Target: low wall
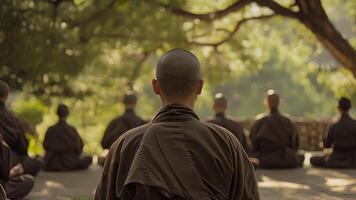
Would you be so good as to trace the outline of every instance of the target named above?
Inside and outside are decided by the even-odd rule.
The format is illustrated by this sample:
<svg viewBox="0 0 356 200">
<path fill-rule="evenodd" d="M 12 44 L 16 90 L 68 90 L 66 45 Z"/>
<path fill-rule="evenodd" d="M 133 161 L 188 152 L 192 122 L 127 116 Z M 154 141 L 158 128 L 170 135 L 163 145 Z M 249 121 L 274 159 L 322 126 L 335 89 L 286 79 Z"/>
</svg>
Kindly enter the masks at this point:
<svg viewBox="0 0 356 200">
<path fill-rule="evenodd" d="M 330 121 L 328 120 L 321 120 L 299 119 L 293 119 L 298 131 L 300 142 L 300 149 L 304 150 L 313 151 L 318 151 L 323 149 L 323 143 L 327 130 Z M 243 120 L 239 122 L 243 125 L 243 126 L 246 131 L 247 134 L 249 134 L 249 130 L 254 120 Z"/>
</svg>

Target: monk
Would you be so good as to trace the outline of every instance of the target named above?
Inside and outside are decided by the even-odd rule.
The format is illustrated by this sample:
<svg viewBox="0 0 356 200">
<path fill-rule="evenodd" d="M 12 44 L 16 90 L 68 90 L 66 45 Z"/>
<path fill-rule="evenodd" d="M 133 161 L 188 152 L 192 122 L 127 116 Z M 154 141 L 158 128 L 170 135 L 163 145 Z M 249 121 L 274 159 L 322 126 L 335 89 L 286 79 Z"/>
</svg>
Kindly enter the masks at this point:
<svg viewBox="0 0 356 200">
<path fill-rule="evenodd" d="M 134 93 L 130 92 L 129 92 L 124 96 L 123 101 L 123 103 L 125 107 L 125 111 L 122 115 L 117 117 L 110 122 L 104 133 L 104 135 L 101 143 L 103 148 L 105 149 L 109 149 L 112 144 L 124 133 L 131 129 L 135 128 L 144 124 L 144 120 L 140 117 L 136 115 L 135 110 L 137 101 L 137 97 Z"/>
<path fill-rule="evenodd" d="M 164 54 L 158 62 L 156 70 L 156 79 L 152 80 L 152 84 L 155 94 L 159 95 L 162 103 L 162 107 L 150 123 L 131 130 L 122 135 L 111 147 L 105 164 L 100 184 L 98 185 L 95 197 L 96 200 L 164 200 L 168 199 L 175 200 L 206 200 L 210 199 L 249 200 L 259 199 L 258 191 L 253 168 L 245 152 L 235 136 L 230 132 L 219 126 L 201 121 L 193 110 L 195 102 L 203 87 L 199 62 L 195 55 L 184 49 L 173 49 Z"/>
<path fill-rule="evenodd" d="M 233 120 L 227 117 L 226 116 L 226 112 L 228 108 L 228 103 L 226 97 L 221 93 L 217 93 L 215 96 L 213 105 L 213 109 L 215 113 L 215 116 L 207 120 L 208 122 L 219 125 L 220 126 L 225 128 L 235 135 L 239 141 L 246 153 L 249 154 L 250 150 L 247 141 L 246 136 L 243 129 L 240 124 Z"/>
<path fill-rule="evenodd" d="M 261 114 L 257 116 L 257 121 L 252 125 L 250 136 L 254 155 L 259 161 L 259 167 L 264 168 L 289 168 L 302 167 L 304 160 L 304 155 L 298 154 L 299 139 L 295 125 L 291 121 L 291 120 L 281 114 L 278 109 L 280 99 L 278 94 L 273 90 L 268 90 L 264 101 L 265 105 L 269 111 L 266 113 Z"/>
<path fill-rule="evenodd" d="M 339 101 L 337 108 L 340 114 L 340 116 L 337 122 L 331 125 L 328 132 L 324 145 L 325 148 L 332 148 L 332 153 L 329 155 L 325 155 L 321 157 L 312 157 L 310 161 L 312 165 L 317 167 L 338 168 L 356 168 L 356 121 L 350 116 L 349 111 L 351 108 L 351 101 L 343 96 Z"/>
<path fill-rule="evenodd" d="M 12 167 L 19 164 L 23 165 L 24 173 L 29 175 L 35 176 L 40 170 L 42 166 L 42 162 L 38 159 L 29 157 L 28 152 L 28 142 L 25 136 L 24 130 L 20 124 L 19 120 L 6 108 L 5 103 L 10 93 L 10 89 L 7 83 L 0 80 L 0 133 L 5 141 L 11 149 L 12 153 Z"/>
<path fill-rule="evenodd" d="M 11 150 L 0 135 L 0 192 L 0 200 L 11 199 L 20 199 L 26 196 L 32 189 L 34 185 L 34 180 L 32 176 L 23 174 L 24 170 L 21 164 L 17 164 L 15 167 L 11 168 Z"/>
<path fill-rule="evenodd" d="M 44 169 L 48 171 L 66 171 L 86 169 L 92 162 L 92 157 L 82 153 L 83 149 L 83 142 L 81 138 L 76 129 L 67 123 L 66 120 L 69 115 L 69 110 L 67 106 L 63 104 L 58 106 L 57 113 L 59 119 L 57 123 L 53 126 L 49 127 L 45 135 L 43 146 L 45 150 Z"/>
</svg>

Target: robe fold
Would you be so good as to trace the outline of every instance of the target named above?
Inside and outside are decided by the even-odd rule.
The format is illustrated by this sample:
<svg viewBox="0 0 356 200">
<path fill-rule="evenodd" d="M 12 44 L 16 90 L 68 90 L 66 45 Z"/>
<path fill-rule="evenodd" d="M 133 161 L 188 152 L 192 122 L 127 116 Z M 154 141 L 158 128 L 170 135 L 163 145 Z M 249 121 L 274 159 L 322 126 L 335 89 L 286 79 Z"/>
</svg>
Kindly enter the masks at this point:
<svg viewBox="0 0 356 200">
<path fill-rule="evenodd" d="M 231 132 L 217 125 L 200 121 L 197 116 L 191 109 L 179 104 L 171 104 L 161 109 L 151 123 L 133 129 L 124 134 L 112 145 L 105 163 L 101 181 L 97 188 L 95 200 L 104 200 L 152 199 L 196 200 L 226 199 L 233 200 L 258 200 L 259 196 L 253 167 L 237 139 Z"/>
<path fill-rule="evenodd" d="M 32 189 L 34 185 L 34 181 L 32 176 L 28 175 L 19 175 L 11 177 L 8 175 L 10 175 L 11 163 L 11 151 L 5 142 L 1 142 L 0 147 L 0 183 L 3 187 L 6 195 L 8 199 L 20 199 L 24 197 L 28 194 L 29 194 Z"/>
<path fill-rule="evenodd" d="M 288 118 L 281 115 L 276 109 L 272 109 L 271 112 L 259 115 L 257 121 L 253 125 L 251 129 L 250 137 L 254 156 L 259 159 L 261 168 L 288 168 L 301 167 L 303 163 L 304 159 L 304 155 L 299 155 L 297 151 L 299 146 L 299 139 L 295 125 Z"/>
<path fill-rule="evenodd" d="M 239 123 L 233 120 L 226 117 L 224 113 L 218 113 L 212 118 L 207 120 L 207 122 L 215 124 L 220 126 L 228 130 L 236 136 L 243 148 L 248 155 L 250 154 L 250 149 L 248 145 L 246 136 L 242 127 Z"/>
<path fill-rule="evenodd" d="M 324 142 L 324 148 L 332 148 L 333 150 L 331 154 L 320 157 L 311 157 L 311 164 L 315 166 L 323 167 L 336 168 L 356 168 L 356 120 L 352 119 L 350 115 L 346 114 L 342 114 L 339 120 L 330 127 L 325 141 Z"/>
<path fill-rule="evenodd" d="M 12 152 L 12 167 L 19 163 L 23 165 L 24 170 L 26 174 L 30 174 L 34 176 L 38 173 L 42 166 L 42 164 L 39 160 L 32 158 L 28 157 L 28 142 L 25 136 L 25 133 L 19 121 L 11 112 L 6 109 L 4 102 L 0 101 L 0 133 L 6 143 L 10 148 Z"/>
<path fill-rule="evenodd" d="M 52 171 L 60 171 L 75 170 L 86 169 L 90 165 L 92 161 L 92 156 L 82 155 L 83 146 L 83 142 L 80 136 L 75 128 L 71 126 L 63 120 L 60 120 L 58 123 L 50 127 L 47 131 L 44 139 L 43 146 L 46 152 L 44 160 L 44 166 L 45 170 Z"/>
<path fill-rule="evenodd" d="M 130 109 L 127 109 L 124 113 L 124 114 L 112 120 L 109 124 L 104 133 L 104 135 L 101 143 L 103 148 L 105 149 L 109 149 L 112 144 L 123 134 L 129 130 L 135 128 L 144 124 L 144 120 L 135 114 L 134 110 Z"/>
</svg>

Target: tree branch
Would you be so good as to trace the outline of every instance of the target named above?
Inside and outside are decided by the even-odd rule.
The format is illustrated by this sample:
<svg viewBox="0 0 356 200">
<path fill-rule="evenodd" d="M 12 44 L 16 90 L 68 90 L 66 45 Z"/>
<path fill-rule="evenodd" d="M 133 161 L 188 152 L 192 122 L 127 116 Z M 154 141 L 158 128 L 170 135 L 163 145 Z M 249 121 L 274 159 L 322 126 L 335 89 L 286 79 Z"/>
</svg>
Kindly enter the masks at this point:
<svg viewBox="0 0 356 200">
<path fill-rule="evenodd" d="M 227 37 L 217 42 L 212 43 L 208 43 L 193 41 L 185 41 L 189 44 L 201 46 L 208 46 L 217 47 L 230 40 L 244 23 L 246 23 L 252 20 L 264 19 L 268 19 L 277 15 L 273 14 L 270 14 L 272 15 L 265 15 L 254 17 L 249 18 L 245 18 L 237 22 L 234 28 L 229 34 Z"/>
<path fill-rule="evenodd" d="M 243 9 L 244 7 L 252 2 L 252 0 L 240 0 L 222 10 L 220 10 L 213 12 L 202 14 L 198 14 L 194 13 L 178 8 L 173 8 L 168 6 L 168 5 L 161 3 L 159 5 L 167 9 L 173 13 L 178 15 L 190 18 L 203 20 L 204 21 L 210 21 L 221 18 L 233 12 Z"/>
<path fill-rule="evenodd" d="M 280 15 L 292 18 L 296 18 L 298 17 L 298 13 L 295 12 L 285 7 L 284 7 L 276 2 L 272 0 L 254 0 L 258 5 L 270 8 L 273 12 L 279 15 Z M 290 6 L 292 7 L 296 5 L 295 3 Z"/>
</svg>

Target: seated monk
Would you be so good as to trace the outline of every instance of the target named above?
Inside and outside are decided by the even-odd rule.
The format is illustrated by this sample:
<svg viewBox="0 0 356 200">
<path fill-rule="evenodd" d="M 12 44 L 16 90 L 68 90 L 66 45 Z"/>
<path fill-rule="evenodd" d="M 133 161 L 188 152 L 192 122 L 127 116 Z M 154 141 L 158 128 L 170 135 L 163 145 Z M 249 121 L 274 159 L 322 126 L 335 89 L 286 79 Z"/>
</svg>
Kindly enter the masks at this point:
<svg viewBox="0 0 356 200">
<path fill-rule="evenodd" d="M 76 129 L 67 123 L 66 120 L 69 115 L 69 108 L 65 105 L 62 104 L 58 106 L 57 113 L 59 120 L 56 124 L 48 128 L 44 139 L 43 146 L 45 150 L 44 169 L 48 171 L 65 171 L 86 169 L 92 162 L 92 157 L 87 155 L 82 155 L 83 146 L 83 142 L 81 138 Z"/>
<path fill-rule="evenodd" d="M 312 165 L 317 167 L 340 168 L 356 168 L 356 121 L 349 115 L 349 111 L 351 108 L 351 101 L 343 96 L 338 103 L 338 110 L 340 114 L 340 117 L 337 122 L 332 125 L 329 129 L 324 145 L 325 148 L 332 148 L 332 153 L 321 157 L 312 157 L 310 161 Z"/>
<path fill-rule="evenodd" d="M 124 96 L 123 101 L 123 103 L 125 107 L 125 111 L 122 115 L 117 117 L 110 122 L 104 133 L 104 135 L 101 143 L 103 148 L 105 149 L 109 149 L 112 144 L 124 133 L 131 129 L 135 128 L 144 124 L 144 120 L 135 114 L 135 109 L 137 101 L 137 96 L 133 93 L 128 93 Z"/>
<path fill-rule="evenodd" d="M 20 163 L 15 166 L 16 167 L 11 168 L 11 151 L 8 146 L 3 140 L 0 135 L 0 200 L 13 199 L 21 199 L 30 193 L 34 185 L 34 181 L 32 175 L 23 175 L 24 169 Z"/>
<path fill-rule="evenodd" d="M 259 167 L 264 168 L 289 168 L 302 167 L 304 160 L 304 155 L 299 155 L 297 151 L 299 146 L 299 139 L 295 125 L 286 117 L 280 114 L 278 110 L 279 102 L 279 95 L 273 90 L 269 90 L 264 100 L 265 106 L 269 109 L 268 113 L 261 114 L 257 117 L 257 121 L 253 125 L 251 129 L 250 137 L 254 154 L 259 161 Z"/>
<path fill-rule="evenodd" d="M 225 128 L 235 135 L 244 149 L 247 154 L 250 152 L 246 136 L 243 129 L 240 124 L 233 120 L 228 118 L 225 113 L 228 108 L 228 104 L 227 100 L 223 94 L 218 92 L 215 96 L 214 101 L 213 108 L 215 112 L 215 116 L 207 120 L 207 122 L 213 123 Z"/>
<path fill-rule="evenodd" d="M 181 49 L 173 49 L 162 56 L 158 62 L 156 70 L 156 79 L 152 80 L 153 91 L 161 97 L 162 107 L 154 118 L 151 123 L 132 129 L 121 136 L 111 147 L 106 160 L 101 180 L 97 188 L 95 198 L 97 200 L 110 200 L 114 199 L 127 200 L 163 200 L 170 199 L 175 200 L 234 199 L 244 199 L 255 200 L 259 199 L 258 189 L 253 167 L 237 139 L 232 133 L 219 126 L 201 121 L 193 110 L 196 99 L 202 90 L 203 82 L 201 78 L 200 65 L 198 59 L 189 51 Z"/>
<path fill-rule="evenodd" d="M 0 133 L 5 141 L 11 149 L 12 153 L 12 168 L 20 163 L 23 167 L 25 174 L 29 174 L 35 176 L 39 172 L 42 167 L 42 162 L 38 159 L 29 157 L 28 152 L 28 142 L 25 136 L 25 133 L 18 119 L 6 108 L 5 103 L 10 93 L 10 89 L 7 83 L 0 80 Z"/>
<path fill-rule="evenodd" d="M 114 142 L 124 133 L 132 129 L 142 125 L 146 122 L 140 117 L 136 115 L 135 110 L 137 101 L 137 97 L 134 93 L 130 92 L 129 92 L 127 93 L 126 93 L 123 99 L 123 103 L 125 107 L 125 111 L 122 115 L 115 118 L 110 122 L 104 133 L 104 134 L 103 138 L 101 142 L 103 149 L 109 149 Z M 98 164 L 102 165 L 103 167 L 105 160 L 105 156 L 101 156 L 99 157 L 98 158 Z"/>
</svg>

